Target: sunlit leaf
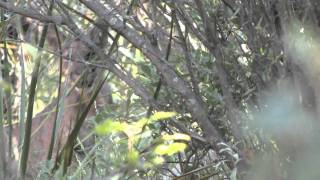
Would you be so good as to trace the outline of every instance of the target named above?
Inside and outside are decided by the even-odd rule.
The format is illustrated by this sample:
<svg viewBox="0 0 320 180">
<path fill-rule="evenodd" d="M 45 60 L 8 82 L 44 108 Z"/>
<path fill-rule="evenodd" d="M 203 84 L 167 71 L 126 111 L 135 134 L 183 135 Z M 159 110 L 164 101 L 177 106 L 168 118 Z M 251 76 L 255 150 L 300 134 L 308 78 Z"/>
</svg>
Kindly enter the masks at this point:
<svg viewBox="0 0 320 180">
<path fill-rule="evenodd" d="M 155 157 L 152 161 L 153 164 L 158 165 L 164 163 L 164 158 L 160 156 L 156 156 L 158 157 Z"/>
<path fill-rule="evenodd" d="M 155 148 L 155 153 L 161 155 L 169 155 L 169 156 L 173 154 L 184 150 L 187 146 L 186 144 L 182 143 L 173 143 L 168 145 L 162 144 L 160 145 Z"/>
<path fill-rule="evenodd" d="M 143 118 L 139 120 L 139 121 L 128 124 L 125 124 L 123 127 L 123 131 L 128 135 L 126 136 L 131 137 L 138 134 L 142 132 L 143 127 L 147 124 L 148 120 L 149 119 Z"/>
<path fill-rule="evenodd" d="M 157 112 L 153 114 L 150 118 L 150 120 L 154 121 L 168 119 L 166 118 L 170 118 L 176 115 L 176 113 L 174 112 Z"/>
<path fill-rule="evenodd" d="M 134 56 L 132 52 L 128 49 L 126 48 L 120 47 L 119 50 L 123 55 L 129 58 L 134 60 Z"/>
<path fill-rule="evenodd" d="M 145 59 L 143 55 L 139 49 L 136 49 L 135 54 L 135 59 L 138 61 L 143 61 Z"/>
<path fill-rule="evenodd" d="M 162 138 L 164 140 L 168 140 L 166 141 L 173 140 L 182 140 L 189 141 L 191 140 L 190 136 L 185 134 L 180 133 L 176 133 L 171 135 L 167 134 L 163 135 Z"/>
<path fill-rule="evenodd" d="M 21 45 L 24 52 L 24 54 L 27 58 L 27 60 L 30 60 L 35 59 L 38 54 L 38 51 L 36 47 L 35 47 L 30 44 L 26 43 L 22 43 Z"/>
<path fill-rule="evenodd" d="M 9 49 L 8 47 L 8 54 L 10 58 L 12 63 L 14 64 L 18 63 L 18 61 L 16 55 L 14 54 L 14 50 L 16 49 L 13 48 Z"/>
<path fill-rule="evenodd" d="M 6 43 L 6 46 L 5 43 L 0 43 L 0 48 L 4 48 L 5 46 L 9 51 L 9 49 L 13 50 L 17 48 L 17 45 L 9 43 Z"/>
<path fill-rule="evenodd" d="M 104 135 L 112 133 L 114 133 L 118 132 L 123 131 L 126 125 L 126 124 L 118 122 L 119 121 L 114 121 L 109 119 L 102 123 L 96 126 L 95 131 L 98 135 Z"/>
<path fill-rule="evenodd" d="M 129 164 L 134 165 L 138 162 L 139 156 L 139 152 L 135 150 L 130 150 L 127 155 L 127 160 Z"/>
<path fill-rule="evenodd" d="M 137 123 L 138 124 L 141 126 L 143 126 L 147 124 L 149 120 L 146 118 L 142 118 L 138 120 Z"/>
</svg>

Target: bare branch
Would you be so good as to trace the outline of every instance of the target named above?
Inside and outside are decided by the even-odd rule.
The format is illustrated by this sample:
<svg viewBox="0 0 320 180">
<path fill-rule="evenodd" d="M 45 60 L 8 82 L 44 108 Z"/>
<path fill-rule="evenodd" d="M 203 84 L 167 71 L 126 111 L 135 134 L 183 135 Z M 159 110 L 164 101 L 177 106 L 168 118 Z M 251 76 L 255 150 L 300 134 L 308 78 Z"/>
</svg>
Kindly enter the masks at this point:
<svg viewBox="0 0 320 180">
<path fill-rule="evenodd" d="M 121 20 L 110 13 L 111 9 L 106 6 L 95 0 L 90 1 L 86 0 L 79 0 L 81 2 L 94 12 L 101 18 L 113 29 L 119 33 L 123 36 L 137 48 L 141 50 L 150 60 L 157 69 L 163 76 L 168 86 L 183 96 L 186 100 L 186 105 L 194 118 L 197 119 L 200 125 L 208 139 L 209 142 L 214 142 L 218 139 L 220 139 L 220 135 L 213 125 L 211 124 L 206 108 L 198 99 L 188 84 L 180 77 L 176 73 L 172 67 L 165 61 L 164 56 L 160 50 L 153 48 L 150 42 L 144 38 L 131 28 L 124 25 Z"/>
<path fill-rule="evenodd" d="M 27 8 L 21 7 L 16 6 L 11 3 L 0 1 L 0 7 L 14 13 L 19 14 L 23 16 L 38 20 L 42 22 L 50 23 L 61 24 L 61 25 L 66 24 L 66 19 L 62 16 L 57 16 L 43 15 L 37 12 L 35 12 Z"/>
</svg>

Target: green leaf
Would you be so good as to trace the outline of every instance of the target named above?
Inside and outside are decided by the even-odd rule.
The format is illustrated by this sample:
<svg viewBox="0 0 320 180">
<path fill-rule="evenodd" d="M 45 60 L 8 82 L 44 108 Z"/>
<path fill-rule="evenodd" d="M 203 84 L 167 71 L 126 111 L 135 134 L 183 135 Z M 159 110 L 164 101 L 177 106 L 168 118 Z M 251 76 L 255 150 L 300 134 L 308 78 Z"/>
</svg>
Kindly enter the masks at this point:
<svg viewBox="0 0 320 180">
<path fill-rule="evenodd" d="M 174 143 L 167 145 L 163 144 L 159 145 L 155 148 L 155 153 L 159 155 L 169 155 L 169 156 L 181 151 L 183 151 L 187 146 L 186 144 L 182 143 Z"/>
<path fill-rule="evenodd" d="M 176 113 L 174 112 L 157 112 L 151 116 L 150 119 L 152 121 L 162 120 L 170 118 L 176 115 Z"/>
<path fill-rule="evenodd" d="M 132 150 L 128 152 L 127 156 L 127 160 L 130 165 L 136 165 L 138 161 L 139 157 L 139 152 L 135 150 Z"/>
<path fill-rule="evenodd" d="M 11 84 L 8 83 L 8 82 L 1 80 L 0 81 L 0 87 L 3 88 L 6 93 L 10 93 L 11 91 Z"/>
<path fill-rule="evenodd" d="M 125 123 L 121 123 L 117 121 L 114 121 L 110 119 L 96 126 L 95 131 L 98 135 L 105 135 L 107 134 L 119 132 L 124 130 L 126 126 L 126 124 Z"/>
<path fill-rule="evenodd" d="M 160 156 L 156 156 L 153 160 L 152 158 L 152 163 L 156 165 L 158 165 L 164 163 L 164 158 Z"/>
<path fill-rule="evenodd" d="M 150 66 L 142 63 L 139 64 L 139 65 L 142 70 L 147 76 L 151 76 L 151 71 Z"/>
</svg>

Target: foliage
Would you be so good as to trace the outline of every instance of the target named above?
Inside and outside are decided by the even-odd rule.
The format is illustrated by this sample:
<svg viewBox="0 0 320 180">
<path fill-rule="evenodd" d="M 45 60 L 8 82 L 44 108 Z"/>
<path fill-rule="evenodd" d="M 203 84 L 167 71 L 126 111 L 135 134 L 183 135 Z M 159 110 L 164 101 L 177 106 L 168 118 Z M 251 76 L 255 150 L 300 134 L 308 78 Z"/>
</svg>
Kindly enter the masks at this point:
<svg viewBox="0 0 320 180">
<path fill-rule="evenodd" d="M 110 169 L 110 167 L 120 167 L 127 171 L 124 173 L 120 171 L 115 176 L 119 178 L 128 174 L 136 174 L 143 177 L 143 176 L 152 174 L 152 172 L 145 173 L 149 170 L 164 163 L 166 155 L 171 156 L 176 153 L 184 151 L 187 146 L 186 142 L 190 141 L 190 137 L 187 135 L 179 133 L 170 134 L 158 134 L 162 133 L 155 127 L 159 126 L 159 120 L 163 121 L 168 118 L 171 118 L 176 114 L 171 112 L 157 112 L 149 118 L 142 118 L 136 121 L 122 122 L 110 119 L 107 120 L 97 125 L 95 131 L 98 135 L 103 136 L 108 135 L 111 141 L 117 144 L 121 144 L 121 146 L 116 146 L 113 150 L 115 154 L 112 154 L 110 150 L 108 155 L 104 154 L 99 154 L 102 156 L 109 156 L 108 159 L 113 159 L 109 165 L 101 168 L 101 169 L 106 168 Z M 121 153 L 119 159 L 115 158 L 120 151 Z"/>
<path fill-rule="evenodd" d="M 174 1 L 120 0 L 103 1 L 95 0 L 37 0 L 33 1 L 0 1 L 0 49 L 1 66 L 0 81 L 0 142 L 4 146 L 0 148 L 0 179 L 13 178 L 19 173 L 20 178 L 91 179 L 100 178 L 121 179 L 164 179 L 168 178 L 187 179 L 316 179 L 320 174 L 311 164 L 318 164 L 320 160 L 317 155 L 320 148 L 318 141 L 319 93 L 318 63 L 320 8 L 318 0 L 285 0 L 281 1 L 267 0 L 256 1 L 250 0 L 178 0 Z M 31 156 L 38 151 L 43 153 Z"/>
</svg>

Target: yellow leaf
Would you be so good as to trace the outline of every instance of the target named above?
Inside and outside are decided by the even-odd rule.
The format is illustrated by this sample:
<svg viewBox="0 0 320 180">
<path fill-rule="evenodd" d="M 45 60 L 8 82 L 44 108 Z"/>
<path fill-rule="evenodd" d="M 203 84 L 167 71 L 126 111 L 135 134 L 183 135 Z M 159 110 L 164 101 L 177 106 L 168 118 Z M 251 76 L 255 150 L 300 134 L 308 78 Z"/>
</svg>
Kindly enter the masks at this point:
<svg viewBox="0 0 320 180">
<path fill-rule="evenodd" d="M 126 125 L 125 123 L 121 123 L 117 121 L 114 121 L 110 119 L 96 126 L 95 131 L 98 135 L 104 135 L 112 133 L 117 133 L 115 132 L 123 131 Z"/>
<path fill-rule="evenodd" d="M 176 113 L 174 112 L 157 112 L 153 114 L 150 118 L 150 120 L 154 121 L 161 120 L 165 119 L 170 118 L 176 115 Z"/>
<path fill-rule="evenodd" d="M 162 136 L 162 139 L 167 141 L 172 140 L 182 140 L 189 141 L 191 140 L 190 136 L 185 134 L 180 133 L 176 133 L 172 135 L 166 134 Z"/>
<path fill-rule="evenodd" d="M 174 143 L 167 145 L 163 144 L 159 145 L 155 148 L 155 153 L 161 155 L 169 155 L 169 156 L 173 154 L 184 150 L 187 146 L 186 144 L 182 143 Z"/>
</svg>

